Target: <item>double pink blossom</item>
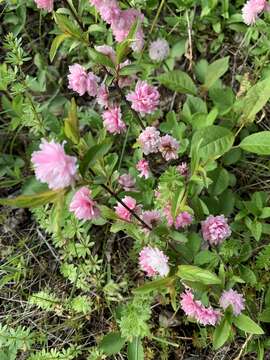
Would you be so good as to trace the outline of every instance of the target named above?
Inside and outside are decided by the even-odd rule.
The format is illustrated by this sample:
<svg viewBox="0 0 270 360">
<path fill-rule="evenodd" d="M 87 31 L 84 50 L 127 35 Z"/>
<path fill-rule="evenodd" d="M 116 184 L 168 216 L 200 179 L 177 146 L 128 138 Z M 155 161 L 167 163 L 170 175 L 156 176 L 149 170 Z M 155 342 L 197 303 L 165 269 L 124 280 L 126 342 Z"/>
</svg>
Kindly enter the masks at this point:
<svg viewBox="0 0 270 360">
<path fill-rule="evenodd" d="M 181 300 L 180 302 L 182 310 L 184 311 L 186 315 L 191 317 L 192 318 L 193 318 L 199 323 L 203 325 L 215 325 L 219 322 L 220 318 L 221 315 L 219 310 L 216 310 L 211 307 L 205 307 L 199 300 L 195 300 L 194 297 L 193 293 L 187 290 L 181 294 Z"/>
<path fill-rule="evenodd" d="M 231 289 L 227 291 L 223 291 L 219 301 L 221 307 L 222 307 L 225 311 L 227 307 L 232 306 L 233 312 L 234 315 L 237 316 L 245 309 L 245 301 L 243 297 L 243 295 L 232 289 Z"/>
<path fill-rule="evenodd" d="M 50 12 L 53 10 L 53 5 L 54 1 L 52 0 L 34 0 L 38 8 Z"/>
<path fill-rule="evenodd" d="M 86 73 L 88 72 L 82 66 L 78 64 L 75 64 L 68 67 L 70 72 L 68 76 L 69 83 L 68 88 L 71 89 L 76 92 L 81 96 L 82 96 L 86 93 L 93 97 L 97 95 L 99 78 L 96 76 L 91 72 Z"/>
<path fill-rule="evenodd" d="M 96 99 L 97 99 L 97 103 L 103 108 L 107 109 L 109 106 L 109 92 L 107 86 L 103 84 L 102 83 L 98 89 Z"/>
<path fill-rule="evenodd" d="M 136 165 L 136 169 L 140 172 L 139 177 L 145 177 L 143 178 L 148 179 L 150 175 L 150 169 L 148 161 L 144 159 L 140 159 Z"/>
<path fill-rule="evenodd" d="M 159 146 L 159 150 L 166 161 L 177 159 L 178 157 L 179 142 L 176 139 L 169 135 L 166 135 L 161 137 Z"/>
<path fill-rule="evenodd" d="M 255 23 L 260 13 L 264 11 L 270 11 L 270 7 L 267 1 L 265 0 L 248 0 L 244 6 L 242 10 L 243 21 L 248 25 L 251 25 Z"/>
<path fill-rule="evenodd" d="M 33 152 L 31 159 L 34 167 L 36 178 L 40 181 L 48 184 L 49 188 L 55 190 L 64 188 L 69 186 L 74 183 L 77 171 L 77 161 L 76 157 L 70 156 L 65 153 L 64 146 L 52 140 L 49 142 L 43 139 L 40 145 L 40 150 Z"/>
<path fill-rule="evenodd" d="M 97 207 L 97 203 L 91 198 L 91 192 L 87 187 L 83 187 L 75 193 L 71 201 L 69 208 L 70 211 L 74 213 L 77 218 L 83 220 L 91 220 L 96 218 L 100 215 L 100 211 Z"/>
<path fill-rule="evenodd" d="M 130 93 L 126 96 L 127 100 L 131 102 L 131 108 L 138 112 L 143 116 L 147 114 L 150 114 L 156 111 L 158 107 L 159 103 L 160 95 L 158 91 L 155 87 L 150 85 L 145 81 L 138 80 L 134 91 Z"/>
<path fill-rule="evenodd" d="M 158 225 L 161 221 L 161 216 L 159 211 L 153 210 L 149 210 L 151 211 L 144 211 L 141 216 L 143 221 L 150 227 L 152 228 Z"/>
<path fill-rule="evenodd" d="M 114 207 L 117 215 L 120 219 L 130 222 L 131 220 L 132 215 L 131 211 L 130 211 L 119 202 L 118 202 L 116 206 Z M 131 210 L 135 212 L 137 212 L 139 208 L 138 207 L 135 199 L 129 196 L 125 196 L 122 200 L 123 203 Z"/>
<path fill-rule="evenodd" d="M 160 250 L 157 248 L 153 248 L 149 246 L 150 247 L 144 247 L 139 256 L 139 264 L 141 269 L 145 272 L 147 276 L 152 277 L 158 275 L 162 276 L 163 277 L 168 275 L 169 271 L 168 261 L 168 257 Z"/>
<path fill-rule="evenodd" d="M 226 238 L 230 237 L 231 233 L 231 230 L 227 222 L 228 221 L 224 216 L 224 215 L 217 216 L 209 215 L 206 220 L 201 223 L 202 233 L 204 240 L 207 241 L 212 245 L 218 245 L 222 243 Z"/>
<path fill-rule="evenodd" d="M 151 153 L 157 153 L 159 148 L 160 142 L 160 132 L 154 127 L 146 127 L 146 129 L 142 131 L 142 132 L 138 138 L 138 142 L 144 154 L 147 155 Z"/>
<path fill-rule="evenodd" d="M 122 115 L 121 111 L 120 106 L 115 105 L 108 108 L 108 110 L 104 111 L 102 115 L 103 121 L 104 126 L 109 133 L 115 134 L 119 134 L 125 131 L 126 129 L 126 125 L 122 120 Z"/>
</svg>

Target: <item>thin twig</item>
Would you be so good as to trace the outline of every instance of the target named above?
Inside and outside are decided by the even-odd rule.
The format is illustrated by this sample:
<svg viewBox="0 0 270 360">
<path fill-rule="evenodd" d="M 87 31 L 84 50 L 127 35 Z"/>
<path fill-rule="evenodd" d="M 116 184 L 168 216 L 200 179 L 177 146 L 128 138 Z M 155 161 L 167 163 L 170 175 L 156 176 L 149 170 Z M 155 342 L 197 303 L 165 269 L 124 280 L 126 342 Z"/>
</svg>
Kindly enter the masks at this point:
<svg viewBox="0 0 270 360">
<path fill-rule="evenodd" d="M 253 335 L 254 334 L 250 334 L 247 338 L 246 340 L 242 346 L 238 355 L 235 359 L 234 357 L 234 360 L 240 360 L 242 355 L 243 355 L 243 353 L 248 343 Z"/>
</svg>

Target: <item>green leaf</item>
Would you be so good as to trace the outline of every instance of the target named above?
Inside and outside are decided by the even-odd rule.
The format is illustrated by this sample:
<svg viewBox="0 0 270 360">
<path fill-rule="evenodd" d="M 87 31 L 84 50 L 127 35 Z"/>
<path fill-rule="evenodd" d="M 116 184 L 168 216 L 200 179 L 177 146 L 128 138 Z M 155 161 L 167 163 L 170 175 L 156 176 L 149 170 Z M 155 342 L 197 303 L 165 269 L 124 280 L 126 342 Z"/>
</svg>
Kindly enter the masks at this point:
<svg viewBox="0 0 270 360">
<path fill-rule="evenodd" d="M 239 146 L 242 149 L 246 151 L 260 155 L 270 155 L 270 131 L 263 131 L 250 135 L 243 139 Z"/>
<path fill-rule="evenodd" d="M 257 113 L 262 110 L 265 105 L 270 97 L 270 77 L 259 82 L 250 88 L 244 98 L 240 99 L 235 103 L 234 107 L 237 112 L 241 114 L 240 123 L 244 124 L 253 122 Z"/>
<path fill-rule="evenodd" d="M 251 318 L 246 315 L 242 314 L 240 314 L 240 315 L 234 318 L 233 321 L 234 325 L 241 330 L 242 330 L 248 333 L 262 335 L 260 334 L 264 334 L 264 332 L 262 328 L 254 322 Z"/>
<path fill-rule="evenodd" d="M 224 317 L 220 323 L 216 327 L 213 336 L 213 346 L 215 350 L 216 350 L 222 346 L 226 342 L 230 335 L 231 329 L 231 325 L 225 317 Z"/>
<path fill-rule="evenodd" d="M 109 356 L 112 355 L 116 354 L 120 352 L 125 343 L 125 339 L 122 338 L 120 332 L 113 332 L 104 336 L 101 341 L 99 345 L 99 348 L 102 349 L 105 354 Z"/>
<path fill-rule="evenodd" d="M 45 204 L 54 202 L 58 197 L 60 195 L 63 193 L 63 189 L 62 191 L 48 191 L 37 194 L 31 195 L 21 195 L 15 198 L 5 199 L 0 199 L 0 205 L 5 205 L 12 206 L 20 208 L 30 208 L 40 206 Z"/>
<path fill-rule="evenodd" d="M 117 65 L 121 63 L 129 52 L 130 50 L 130 46 L 134 41 L 135 33 L 136 35 L 140 22 L 138 18 L 133 24 L 126 39 L 120 43 L 116 45 L 116 59 Z"/>
<path fill-rule="evenodd" d="M 57 24 L 66 36 L 67 35 L 71 36 L 81 41 L 82 39 L 85 43 L 87 40 L 87 35 L 81 31 L 81 29 L 72 21 L 66 16 L 58 13 L 54 13 L 54 17 Z"/>
<path fill-rule="evenodd" d="M 270 308 L 266 309 L 259 315 L 259 320 L 263 322 L 270 323 Z"/>
<path fill-rule="evenodd" d="M 54 58 L 59 47 L 65 39 L 69 38 L 71 36 L 68 34 L 60 34 L 55 37 L 51 45 L 50 51 L 49 54 L 50 61 L 53 62 Z"/>
<path fill-rule="evenodd" d="M 178 276 L 184 280 L 190 281 L 199 282 L 205 285 L 210 285 L 221 284 L 221 280 L 217 277 L 217 275 L 209 271 L 196 266 L 190 265 L 182 265 L 178 266 L 177 276 Z"/>
<path fill-rule="evenodd" d="M 128 344 L 128 360 L 144 360 L 144 352 L 141 340 L 141 339 L 137 337 L 133 339 L 133 341 Z"/>
<path fill-rule="evenodd" d="M 234 137 L 233 133 L 229 130 L 223 127 L 215 125 L 210 126 L 196 131 L 192 139 L 191 147 L 191 151 L 197 146 L 200 141 L 200 145 L 198 150 L 200 158 L 204 160 L 204 161 L 217 159 L 228 151 L 229 151 L 232 146 L 234 141 Z"/>
<path fill-rule="evenodd" d="M 69 118 L 65 119 L 64 126 L 64 131 L 67 138 L 71 140 L 74 144 L 78 144 L 80 140 L 79 125 L 78 117 L 77 116 L 77 107 L 74 98 L 72 98 L 71 103 L 69 110 L 68 117 Z"/>
<path fill-rule="evenodd" d="M 91 58 L 96 64 L 101 65 L 114 69 L 115 67 L 114 63 L 112 61 L 109 57 L 109 56 L 104 55 L 103 53 L 99 52 L 94 49 L 90 48 L 88 50 L 90 54 Z"/>
<path fill-rule="evenodd" d="M 98 159 L 102 157 L 108 152 L 112 145 L 111 141 L 106 140 L 101 143 L 93 146 L 92 146 L 87 152 L 84 156 L 81 162 L 80 167 L 80 171 L 82 175 L 84 175 L 88 167 L 94 164 Z"/>
<path fill-rule="evenodd" d="M 180 93 L 187 94 L 196 95 L 197 91 L 197 89 L 193 81 L 190 77 L 189 75 L 182 71 L 178 70 L 175 70 L 164 73 L 157 77 L 157 80 L 166 87 L 173 91 L 175 91 Z"/>
<path fill-rule="evenodd" d="M 145 284 L 134 290 L 132 291 L 136 294 L 137 293 L 146 293 L 151 292 L 157 290 L 165 289 L 171 287 L 173 284 L 174 286 L 175 278 L 176 277 L 167 277 L 167 278 L 155 280 L 150 282 L 146 282 Z"/>
<path fill-rule="evenodd" d="M 226 58 L 219 59 L 208 65 L 207 71 L 205 76 L 205 80 L 203 86 L 207 89 L 208 89 L 221 77 L 225 74 L 228 69 L 229 65 L 229 57 L 224 57 Z"/>
</svg>

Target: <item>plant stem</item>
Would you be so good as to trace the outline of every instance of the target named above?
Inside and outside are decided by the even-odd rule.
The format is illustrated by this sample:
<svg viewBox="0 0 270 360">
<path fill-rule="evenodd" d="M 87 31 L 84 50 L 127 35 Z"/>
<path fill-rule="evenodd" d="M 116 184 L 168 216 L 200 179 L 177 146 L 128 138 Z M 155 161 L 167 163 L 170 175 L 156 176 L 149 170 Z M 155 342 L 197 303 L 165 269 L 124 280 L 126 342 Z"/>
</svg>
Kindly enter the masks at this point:
<svg viewBox="0 0 270 360">
<path fill-rule="evenodd" d="M 68 0 L 63 0 L 63 1 L 68 8 L 72 14 L 72 15 L 76 21 L 83 32 L 86 32 L 87 31 L 82 22 L 75 11 L 74 10 L 72 6 L 70 4 Z"/>
<path fill-rule="evenodd" d="M 122 201 L 114 191 L 109 188 L 106 184 L 101 184 L 99 185 L 103 188 L 112 196 L 127 210 L 145 227 L 149 230 L 151 231 L 153 229 L 148 224 L 144 222 L 144 220 L 139 217 L 141 216 L 139 216 Z M 96 176 L 95 172 L 91 169 L 88 169 L 94 178 Z"/>
</svg>

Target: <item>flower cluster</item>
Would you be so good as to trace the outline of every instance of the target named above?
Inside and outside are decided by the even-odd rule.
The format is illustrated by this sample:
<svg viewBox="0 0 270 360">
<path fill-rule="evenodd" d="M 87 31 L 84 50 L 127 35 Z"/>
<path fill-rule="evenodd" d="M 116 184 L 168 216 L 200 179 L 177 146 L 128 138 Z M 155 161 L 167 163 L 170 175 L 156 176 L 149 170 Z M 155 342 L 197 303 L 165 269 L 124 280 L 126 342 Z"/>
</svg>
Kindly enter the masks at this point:
<svg viewBox="0 0 270 360">
<path fill-rule="evenodd" d="M 69 81 L 68 88 L 76 92 L 81 96 L 82 96 L 86 93 L 88 93 L 90 97 L 91 96 L 96 96 L 98 91 L 98 84 L 99 78 L 96 76 L 91 72 L 86 73 L 88 72 L 82 66 L 78 64 L 74 64 L 74 65 L 69 66 L 69 72 L 68 79 Z"/>
<path fill-rule="evenodd" d="M 121 42 L 127 38 L 133 24 L 137 21 L 142 22 L 144 18 L 143 14 L 139 10 L 131 9 L 121 10 L 116 0 L 90 0 L 90 2 L 96 9 L 99 13 L 101 17 L 104 21 L 110 25 L 113 34 L 117 42 Z M 140 24 L 135 35 L 135 39 L 131 46 L 134 51 L 138 51 L 142 50 L 144 43 L 143 34 L 143 30 Z"/>
<path fill-rule="evenodd" d="M 168 226 L 174 226 L 176 229 L 185 228 L 190 225 L 193 221 L 193 216 L 189 213 L 186 211 L 180 212 L 174 219 L 171 210 L 171 206 L 169 203 L 164 209 L 164 213 L 167 220 Z"/>
<path fill-rule="evenodd" d="M 242 14 L 244 22 L 248 25 L 251 25 L 255 23 L 259 15 L 264 11 L 270 11 L 270 6 L 266 0 L 248 0 L 244 6 L 242 10 Z"/>
<path fill-rule="evenodd" d="M 166 161 L 172 160 L 178 158 L 179 143 L 176 139 L 169 135 L 160 136 L 160 132 L 154 127 L 147 127 L 139 136 L 137 140 L 144 154 L 147 155 L 151 153 L 156 153 L 159 151 Z"/>
<path fill-rule="evenodd" d="M 215 325 L 219 322 L 221 315 L 220 310 L 214 309 L 210 306 L 211 307 L 205 307 L 199 300 L 195 300 L 193 293 L 189 290 L 185 290 L 181 295 L 181 302 L 180 300 L 181 307 L 185 314 L 195 319 L 199 323 L 205 325 Z M 227 291 L 223 291 L 219 301 L 220 306 L 225 310 L 228 306 L 232 306 L 234 316 L 238 316 L 245 309 L 243 295 L 231 289 Z"/>
<path fill-rule="evenodd" d="M 220 312 L 221 311 L 213 309 L 210 305 L 210 307 L 205 307 L 199 300 L 195 300 L 194 297 L 193 293 L 190 291 L 186 290 L 185 292 L 181 294 L 181 302 L 180 300 L 181 307 L 185 314 L 193 318 L 199 323 L 203 325 L 216 325 L 218 322 L 220 318 Z"/>
</svg>

